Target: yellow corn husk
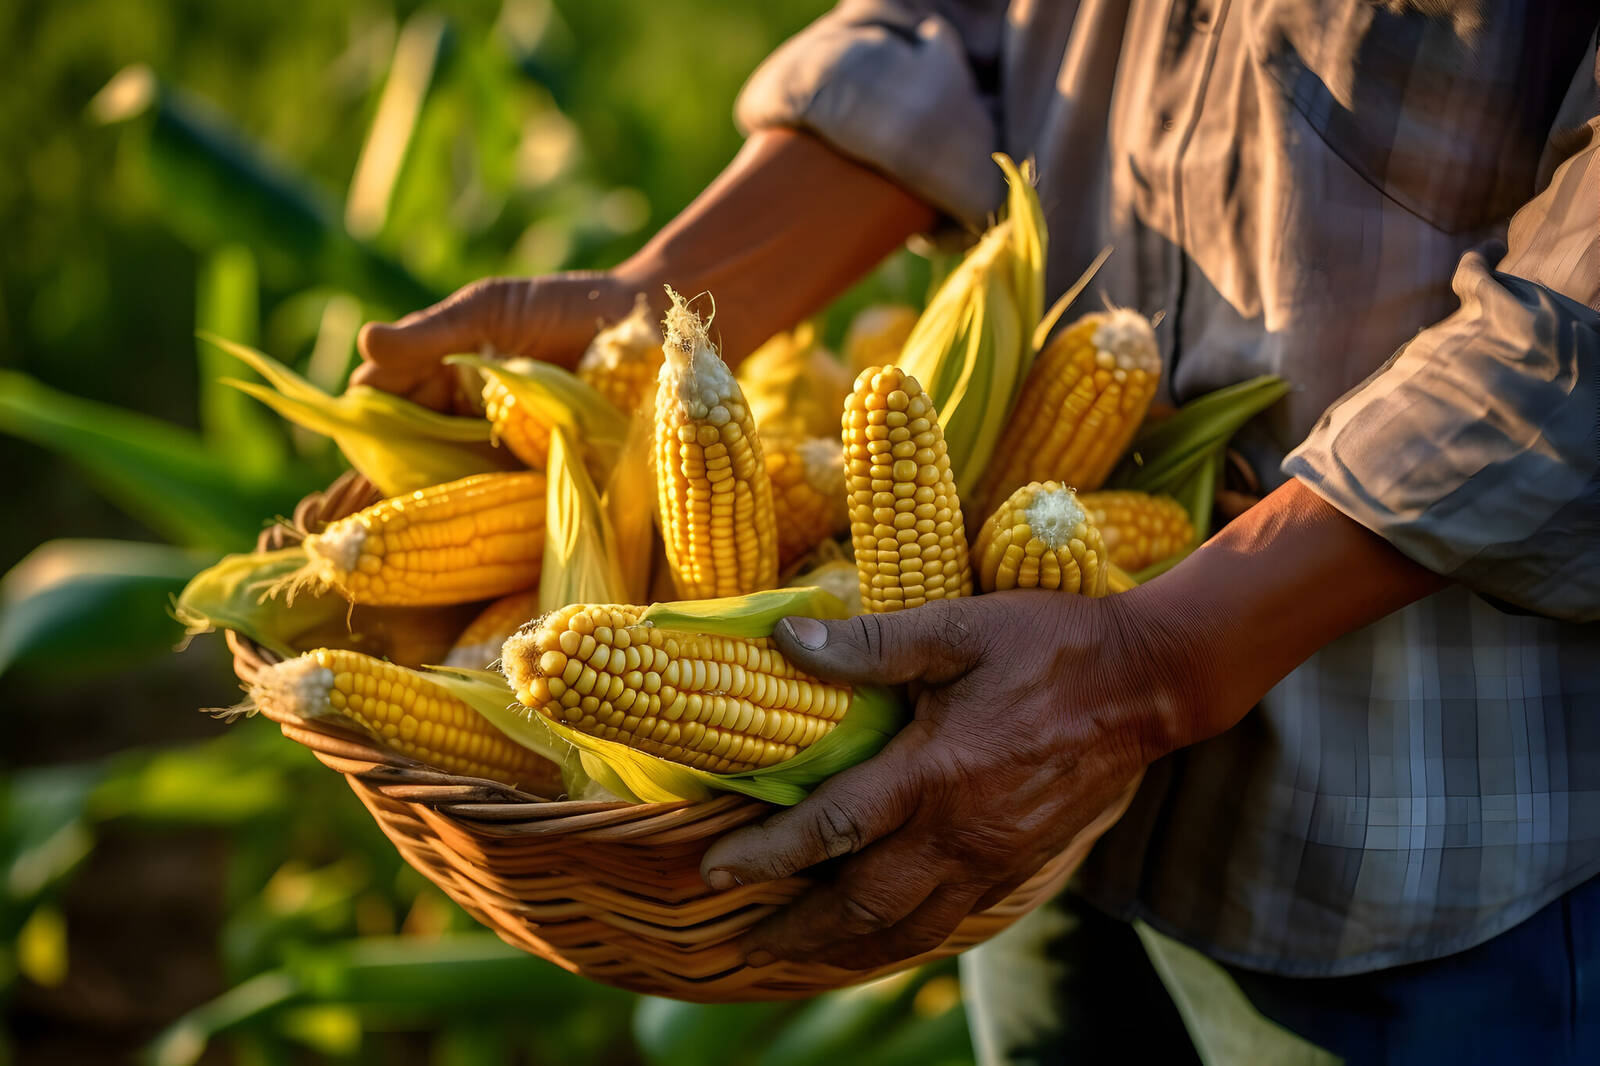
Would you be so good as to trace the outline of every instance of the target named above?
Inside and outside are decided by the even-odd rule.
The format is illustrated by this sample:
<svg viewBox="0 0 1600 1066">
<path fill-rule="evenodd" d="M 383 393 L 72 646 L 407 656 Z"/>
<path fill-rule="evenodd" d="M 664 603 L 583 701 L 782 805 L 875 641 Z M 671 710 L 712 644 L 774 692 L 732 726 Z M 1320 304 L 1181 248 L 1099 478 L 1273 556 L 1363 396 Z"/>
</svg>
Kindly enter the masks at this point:
<svg viewBox="0 0 1600 1066">
<path fill-rule="evenodd" d="M 1140 582 L 1127 572 L 1113 563 L 1108 563 L 1107 568 L 1108 573 L 1107 590 L 1108 594 L 1116 594 L 1126 592 L 1138 586 Z"/>
<path fill-rule="evenodd" d="M 1016 490 L 983 524 L 973 549 L 981 585 L 985 591 L 1037 588 L 1101 597 L 1108 593 L 1109 569 L 1106 549 L 1100 533 L 1071 489 L 1056 482 L 1032 483 Z"/>
<path fill-rule="evenodd" d="M 863 607 L 867 612 L 885 612 L 972 593 L 972 578 L 959 496 L 935 408 L 915 378 L 896 367 L 870 368 L 859 376 L 843 412 L 843 439 L 851 533 Z"/>
<path fill-rule="evenodd" d="M 529 589 L 497 599 L 481 611 L 459 634 L 442 661 L 443 666 L 485 670 L 497 658 L 505 641 L 522 626 L 539 616 L 539 590 Z"/>
<path fill-rule="evenodd" d="M 848 530 L 849 520 L 846 504 L 843 456 L 839 439 L 834 435 L 797 440 L 761 432 L 767 472 L 771 483 L 777 528 L 780 572 L 786 570 L 822 542 Z"/>
<path fill-rule="evenodd" d="M 1110 490 L 1079 494 L 1079 501 L 1101 533 L 1112 562 L 1129 572 L 1137 572 L 1190 547 L 1194 539 L 1194 527 L 1186 508 L 1173 497 L 1128 490 Z"/>
<path fill-rule="evenodd" d="M 825 683 L 798 670 L 772 644 L 770 638 L 676 632 L 639 622 L 645 607 L 579 604 L 567 606 L 507 640 L 502 653 L 503 668 L 518 701 L 553 721 L 591 736 L 620 743 L 668 760 L 715 773 L 732 773 L 772 766 L 790 758 L 835 728 L 853 702 L 850 686 Z"/>
<path fill-rule="evenodd" d="M 677 293 L 667 289 L 673 304 L 666 317 L 665 359 L 657 389 L 654 462 L 661 529 L 669 564 L 682 597 L 694 599 L 737 595 L 773 587 L 778 574 L 778 551 L 771 487 L 754 421 L 736 379 L 712 346 L 705 324 Z"/>
<path fill-rule="evenodd" d="M 770 339 L 741 363 L 736 375 L 758 429 L 765 432 L 796 437 L 834 436 L 837 432 L 840 408 L 851 386 L 851 372 L 830 353 L 817 345 L 813 327 L 808 323 Z"/>
<path fill-rule="evenodd" d="M 544 552 L 546 478 L 542 472 L 526 471 L 478 475 L 385 500 L 308 536 L 304 543 L 308 565 L 285 584 L 292 589 L 310 585 L 320 591 L 332 588 L 352 603 L 388 606 L 423 606 L 461 603 L 501 596 L 537 585 Z"/>
<path fill-rule="evenodd" d="M 916 323 L 919 314 L 914 307 L 903 304 L 884 304 L 866 307 L 855 315 L 848 328 L 843 343 L 843 351 L 846 364 L 852 373 L 857 374 L 871 366 L 898 364 L 902 350 Z"/>
<path fill-rule="evenodd" d="M 597 481 L 604 482 L 611 474 L 623 448 L 631 419 L 587 383 L 561 367 L 530 358 L 488 359 L 472 355 L 452 355 L 445 362 L 474 370 L 482 377 L 485 413 L 495 440 L 528 466 L 541 470 L 547 466 L 552 431 L 558 427 L 566 431 L 569 443 L 580 444 L 584 463 Z"/>
<path fill-rule="evenodd" d="M 652 319 L 647 300 L 640 294 L 633 310 L 628 316 L 597 334 L 578 362 L 576 372 L 579 378 L 591 386 L 622 412 L 631 414 L 652 398 L 657 376 L 663 360 L 662 338 Z"/>
<path fill-rule="evenodd" d="M 424 674 L 353 651 L 318 649 L 262 670 L 249 691 L 253 706 L 308 719 L 336 718 L 355 725 L 394 751 L 450 773 L 493 780 L 543 796 L 554 797 L 562 792 L 561 772 L 554 763 L 506 736 L 466 703 Z"/>
<path fill-rule="evenodd" d="M 1007 448 L 986 477 L 981 498 L 990 510 L 1022 485 L 1033 481 L 1056 480 L 1085 492 L 1098 489 L 1131 443 L 1155 394 L 1160 374 L 1160 358 L 1150 321 L 1138 312 L 1120 308 L 1084 316 L 1055 338 L 1037 358 L 1006 428 Z"/>
<path fill-rule="evenodd" d="M 1041 210 L 1028 167 L 1020 171 L 1007 156 L 996 155 L 1010 187 L 1006 217 L 989 230 L 937 290 L 905 342 L 898 365 L 921 382 L 938 412 L 956 483 L 962 493 L 973 498 L 1034 356 L 1033 333 L 1042 313 L 1045 234 Z"/>
</svg>

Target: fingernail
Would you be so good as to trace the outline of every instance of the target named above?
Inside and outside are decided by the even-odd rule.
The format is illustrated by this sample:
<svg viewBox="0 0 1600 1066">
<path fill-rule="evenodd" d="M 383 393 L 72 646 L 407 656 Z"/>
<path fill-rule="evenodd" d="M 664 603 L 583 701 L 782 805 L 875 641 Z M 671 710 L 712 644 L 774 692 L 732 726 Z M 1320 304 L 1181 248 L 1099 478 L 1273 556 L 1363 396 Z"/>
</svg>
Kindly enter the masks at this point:
<svg viewBox="0 0 1600 1066">
<path fill-rule="evenodd" d="M 718 867 L 708 872 L 705 878 L 707 885 L 712 889 L 718 891 L 727 891 L 740 883 L 736 875 L 730 869 Z"/>
<path fill-rule="evenodd" d="M 784 621 L 795 641 L 808 650 L 819 650 L 827 644 L 827 627 L 817 620 L 803 617 L 791 617 Z"/>
<path fill-rule="evenodd" d="M 773 954 L 765 950 L 757 949 L 748 954 L 745 961 L 748 966 L 758 968 L 768 966 L 777 961 Z"/>
</svg>

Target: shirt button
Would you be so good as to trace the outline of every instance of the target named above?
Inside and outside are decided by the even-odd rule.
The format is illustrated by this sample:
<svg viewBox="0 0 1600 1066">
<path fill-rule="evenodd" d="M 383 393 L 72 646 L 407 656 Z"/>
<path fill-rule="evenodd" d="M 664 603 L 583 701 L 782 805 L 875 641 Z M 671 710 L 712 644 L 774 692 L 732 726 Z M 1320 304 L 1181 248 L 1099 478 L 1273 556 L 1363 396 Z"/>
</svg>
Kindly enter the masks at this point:
<svg viewBox="0 0 1600 1066">
<path fill-rule="evenodd" d="M 1169 114 L 1163 113 L 1160 118 L 1160 125 L 1162 130 L 1166 132 L 1171 132 L 1175 126 L 1175 122 Z"/>
<path fill-rule="evenodd" d="M 1192 17 L 1193 23 L 1197 28 L 1204 29 L 1210 25 L 1211 19 L 1211 13 L 1203 8 L 1194 11 Z"/>
</svg>

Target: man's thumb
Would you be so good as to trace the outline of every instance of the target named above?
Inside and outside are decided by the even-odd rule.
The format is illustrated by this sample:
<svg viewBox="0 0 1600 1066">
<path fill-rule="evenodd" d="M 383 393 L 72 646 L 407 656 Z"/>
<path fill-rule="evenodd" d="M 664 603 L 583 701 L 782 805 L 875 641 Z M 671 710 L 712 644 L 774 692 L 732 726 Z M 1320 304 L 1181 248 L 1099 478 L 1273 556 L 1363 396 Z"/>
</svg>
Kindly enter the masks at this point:
<svg viewBox="0 0 1600 1066">
<path fill-rule="evenodd" d="M 779 649 L 801 669 L 827 680 L 857 684 L 878 683 L 896 684 L 919 680 L 935 684 L 954 679 L 966 671 L 977 657 L 980 634 L 975 631 L 971 613 L 962 601 L 946 601 L 886 614 L 863 614 L 844 620 L 822 620 L 798 616 L 781 619 L 772 635 Z"/>
</svg>

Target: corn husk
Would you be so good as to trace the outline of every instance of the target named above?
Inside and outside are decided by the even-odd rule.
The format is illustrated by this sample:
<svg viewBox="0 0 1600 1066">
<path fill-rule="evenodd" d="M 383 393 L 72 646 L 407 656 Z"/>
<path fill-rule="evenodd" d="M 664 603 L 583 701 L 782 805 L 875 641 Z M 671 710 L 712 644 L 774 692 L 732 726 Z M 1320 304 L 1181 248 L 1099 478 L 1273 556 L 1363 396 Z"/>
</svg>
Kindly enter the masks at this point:
<svg viewBox="0 0 1600 1066">
<path fill-rule="evenodd" d="M 792 758 L 769 767 L 732 774 L 717 774 L 677 764 L 615 742 L 593 737 L 530 711 L 508 724 L 495 723 L 516 738 L 515 728 L 534 733 L 552 732 L 578 749 L 585 774 L 619 796 L 641 802 L 701 801 L 720 791 L 737 792 L 783 806 L 797 803 L 826 778 L 877 754 L 904 722 L 906 707 L 897 693 L 881 686 L 856 686 L 849 711 L 835 728 Z M 804 587 L 763 591 L 739 597 L 655 604 L 641 615 L 641 623 L 679 631 L 749 637 L 769 637 L 780 618 L 792 615 L 826 618 L 847 617 L 846 606 L 818 587 Z M 486 681 L 490 674 L 456 671 L 460 675 Z M 505 698 L 511 699 L 510 687 L 504 687 Z"/>
<path fill-rule="evenodd" d="M 316 647 L 328 647 L 359 651 L 414 668 L 440 659 L 480 608 L 471 603 L 440 608 L 352 606 L 337 595 L 299 595 L 292 600 L 270 596 L 269 591 L 305 568 L 307 559 L 299 546 L 274 551 L 231 555 L 196 575 L 181 592 L 172 610 L 192 636 L 218 629 L 233 629 L 285 659 Z"/>
<path fill-rule="evenodd" d="M 584 462 L 595 479 L 603 483 L 610 475 L 627 437 L 629 418 L 592 387 L 572 373 L 549 363 L 529 358 L 489 359 L 473 355 L 454 355 L 446 358 L 445 363 L 471 368 L 500 382 L 511 394 L 521 408 L 553 427 L 560 427 L 567 432 L 569 445 L 580 445 Z"/>
<path fill-rule="evenodd" d="M 295 424 L 333 439 L 348 462 L 377 486 L 387 497 L 476 474 L 514 468 L 518 464 L 492 445 L 488 425 L 480 419 L 444 415 L 380 390 L 355 385 L 339 396 L 330 395 L 265 354 L 223 338 L 202 334 L 204 339 L 246 363 L 269 384 L 224 379 L 224 383 L 255 398 Z"/>
<path fill-rule="evenodd" d="M 831 353 L 817 344 L 815 329 L 807 322 L 792 331 L 775 335 L 742 362 L 735 374 L 759 431 L 801 437 L 836 437 L 840 430 L 841 411 L 853 379 L 848 369 Z"/>
<path fill-rule="evenodd" d="M 539 611 L 548 612 L 573 603 L 616 602 L 626 591 L 617 553 L 616 535 L 598 492 L 562 428 L 552 429 L 547 474 L 547 510 L 544 555 L 539 586 Z"/>
<path fill-rule="evenodd" d="M 1010 185 L 1006 216 L 994 225 L 939 287 L 906 340 L 898 365 L 922 384 L 939 415 L 959 493 L 971 494 L 986 468 L 1036 351 L 1032 338 L 1043 311 L 1043 269 L 1047 238 L 1030 168 L 1020 171 L 1008 157 L 995 155 Z"/>
<path fill-rule="evenodd" d="M 1172 495 L 1189 511 L 1197 539 L 1187 550 L 1168 557 L 1131 576 L 1139 582 L 1147 581 L 1182 561 L 1209 533 L 1215 491 L 1220 479 L 1228 442 L 1244 424 L 1288 393 L 1289 384 L 1277 376 L 1264 375 L 1202 395 L 1179 408 L 1175 414 L 1145 426 L 1136 437 L 1128 456 L 1113 472 L 1106 487 Z"/>
</svg>

